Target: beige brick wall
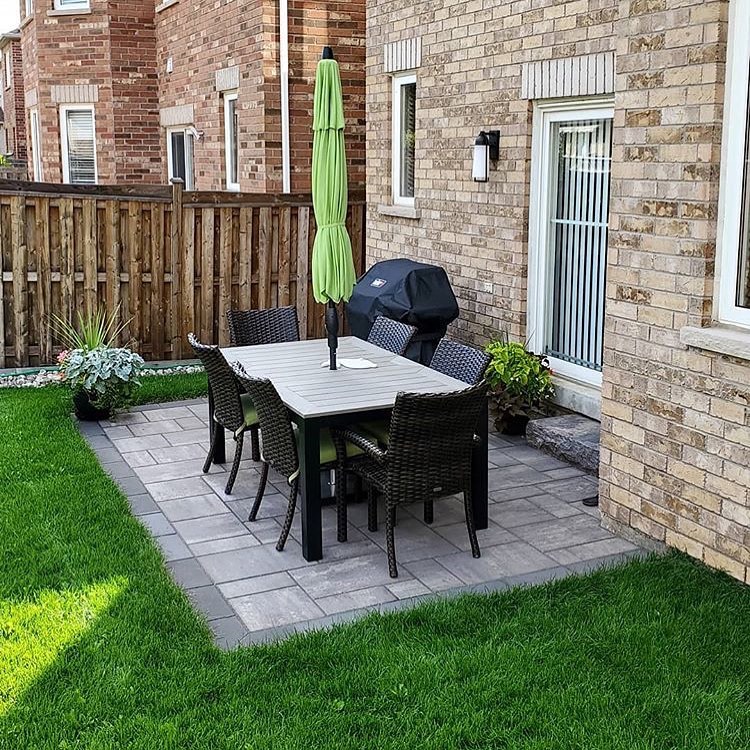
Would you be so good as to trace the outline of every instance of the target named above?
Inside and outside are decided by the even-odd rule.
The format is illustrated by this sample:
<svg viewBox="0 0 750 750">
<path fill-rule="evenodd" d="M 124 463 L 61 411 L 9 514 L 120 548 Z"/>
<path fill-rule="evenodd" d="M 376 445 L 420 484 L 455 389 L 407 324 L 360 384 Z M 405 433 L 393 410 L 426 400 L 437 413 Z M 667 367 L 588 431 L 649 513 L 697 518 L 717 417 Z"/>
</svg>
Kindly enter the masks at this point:
<svg viewBox="0 0 750 750">
<path fill-rule="evenodd" d="M 630 528 L 683 550 L 750 583 L 750 362 L 684 347 L 678 340 L 681 326 L 710 324 L 712 311 L 728 0 L 528 0 L 520 2 L 370 0 L 368 4 L 367 60 L 368 260 L 405 255 L 446 267 L 459 297 L 462 314 L 454 333 L 479 345 L 503 328 L 519 339 L 527 338 L 526 307 L 532 105 L 521 94 L 523 64 L 615 51 L 615 110 L 602 419 L 601 507 L 607 524 Z M 390 202 L 390 78 L 383 70 L 383 44 L 421 35 L 423 61 L 417 72 L 416 204 L 419 220 L 383 215 L 377 207 Z M 471 182 L 471 145 L 479 129 L 501 130 L 500 157 L 487 184 Z"/>
<path fill-rule="evenodd" d="M 367 55 L 368 257 L 372 260 L 406 254 L 446 267 L 460 301 L 462 314 L 455 327 L 460 337 L 480 343 L 504 328 L 517 338 L 525 336 L 528 211 L 531 140 L 531 103 L 520 98 L 522 63 L 576 56 L 614 50 L 613 21 L 617 14 L 617 0 L 544 0 L 486 3 L 476 0 L 470 2 L 391 0 L 369 0 L 367 24 Z M 390 139 L 390 77 L 383 72 L 383 45 L 418 35 L 422 38 L 422 63 L 418 71 L 415 200 L 421 219 L 397 219 L 379 214 L 378 205 L 390 203 L 391 144 Z M 500 157 L 487 184 L 474 183 L 471 178 L 472 143 L 480 129 L 500 129 Z"/>
<path fill-rule="evenodd" d="M 679 336 L 682 325 L 704 326 L 712 321 L 728 9 L 726 1 L 638 0 L 620 3 L 618 24 L 616 107 L 602 423 L 601 508 L 608 517 L 683 550 L 748 582 L 750 555 L 750 362 L 681 346 Z"/>
</svg>

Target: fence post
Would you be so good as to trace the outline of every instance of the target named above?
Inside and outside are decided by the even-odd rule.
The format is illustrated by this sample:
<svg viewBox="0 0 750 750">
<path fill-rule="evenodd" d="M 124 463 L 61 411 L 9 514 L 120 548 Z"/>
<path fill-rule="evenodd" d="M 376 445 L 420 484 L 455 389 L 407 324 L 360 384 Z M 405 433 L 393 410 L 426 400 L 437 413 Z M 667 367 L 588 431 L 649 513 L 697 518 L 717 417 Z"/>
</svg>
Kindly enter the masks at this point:
<svg viewBox="0 0 750 750">
<path fill-rule="evenodd" d="M 170 323 L 172 359 L 181 359 L 183 339 L 181 329 L 182 314 L 181 271 L 182 266 L 181 259 L 184 251 L 182 239 L 183 212 L 182 207 L 184 183 L 181 178 L 172 178 L 171 248 L 171 308 Z"/>
</svg>

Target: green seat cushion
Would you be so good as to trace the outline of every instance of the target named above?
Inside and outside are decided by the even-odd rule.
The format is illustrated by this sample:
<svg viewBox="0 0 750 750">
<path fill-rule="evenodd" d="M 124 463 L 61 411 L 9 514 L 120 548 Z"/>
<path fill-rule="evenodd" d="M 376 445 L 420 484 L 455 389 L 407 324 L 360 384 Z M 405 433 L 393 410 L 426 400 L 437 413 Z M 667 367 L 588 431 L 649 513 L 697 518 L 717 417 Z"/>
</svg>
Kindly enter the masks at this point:
<svg viewBox="0 0 750 750">
<path fill-rule="evenodd" d="M 389 443 L 389 433 L 390 421 L 386 419 L 363 423 L 357 426 L 357 429 L 373 437 L 383 446 L 387 447 Z"/>
<path fill-rule="evenodd" d="M 336 451 L 334 442 L 329 429 L 325 428 L 320 431 L 320 464 L 323 465 L 336 462 Z M 347 459 L 364 453 L 361 449 L 347 442 L 346 445 Z M 295 434 L 298 438 L 299 433 L 295 430 Z"/>
<path fill-rule="evenodd" d="M 258 419 L 257 412 L 253 404 L 249 394 L 241 394 L 240 398 L 244 419 L 244 423 L 245 427 L 250 427 L 258 425 Z"/>
</svg>

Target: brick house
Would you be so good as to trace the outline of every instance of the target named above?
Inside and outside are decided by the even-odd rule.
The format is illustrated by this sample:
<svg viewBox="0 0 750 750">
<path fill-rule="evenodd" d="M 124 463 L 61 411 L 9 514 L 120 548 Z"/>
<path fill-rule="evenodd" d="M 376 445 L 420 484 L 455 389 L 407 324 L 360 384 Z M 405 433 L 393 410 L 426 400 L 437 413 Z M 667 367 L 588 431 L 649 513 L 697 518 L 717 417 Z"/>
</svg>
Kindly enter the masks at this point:
<svg viewBox="0 0 750 750">
<path fill-rule="evenodd" d="M 203 0 L 21 0 L 21 39 L 26 86 L 25 103 L 31 130 L 33 177 L 47 181 L 165 183 L 171 177 L 182 177 L 189 188 L 255 191 L 309 190 L 312 97 L 315 66 L 323 44 L 334 45 L 341 66 L 349 124 L 348 143 L 352 183 L 364 182 L 364 4 L 347 0 L 334 0 L 311 7 L 296 0 L 285 0 L 288 46 L 281 45 L 278 4 L 239 0 L 219 3 Z"/>
<path fill-rule="evenodd" d="M 445 266 L 460 297 L 462 312 L 455 334 L 480 345 L 502 329 L 552 360 L 561 404 L 601 419 L 600 509 L 606 526 L 677 547 L 750 583 L 750 185 L 748 172 L 748 71 L 750 67 L 750 3 L 740 0 L 474 0 L 369 0 L 367 38 L 368 262 L 403 254 Z M 498 149 L 474 149 L 475 140 L 490 144 L 498 132 Z"/>
<path fill-rule="evenodd" d="M 24 106 L 24 85 L 20 36 L 17 31 L 0 35 L 0 111 L 0 153 L 24 170 L 27 156 L 27 142 Z"/>
</svg>

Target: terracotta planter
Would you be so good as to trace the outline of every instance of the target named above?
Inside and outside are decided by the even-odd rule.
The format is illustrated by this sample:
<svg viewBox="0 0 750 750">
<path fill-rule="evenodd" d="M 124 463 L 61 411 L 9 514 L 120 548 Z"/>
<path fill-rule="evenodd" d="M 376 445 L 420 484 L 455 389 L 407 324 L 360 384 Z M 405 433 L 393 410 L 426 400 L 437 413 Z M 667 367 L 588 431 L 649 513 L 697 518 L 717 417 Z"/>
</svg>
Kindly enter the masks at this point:
<svg viewBox="0 0 750 750">
<path fill-rule="evenodd" d="M 96 421 L 108 419 L 113 414 L 111 409 L 95 407 L 91 402 L 89 395 L 85 390 L 81 389 L 73 393 L 73 403 L 75 413 L 79 420 L 84 421 Z"/>
</svg>

